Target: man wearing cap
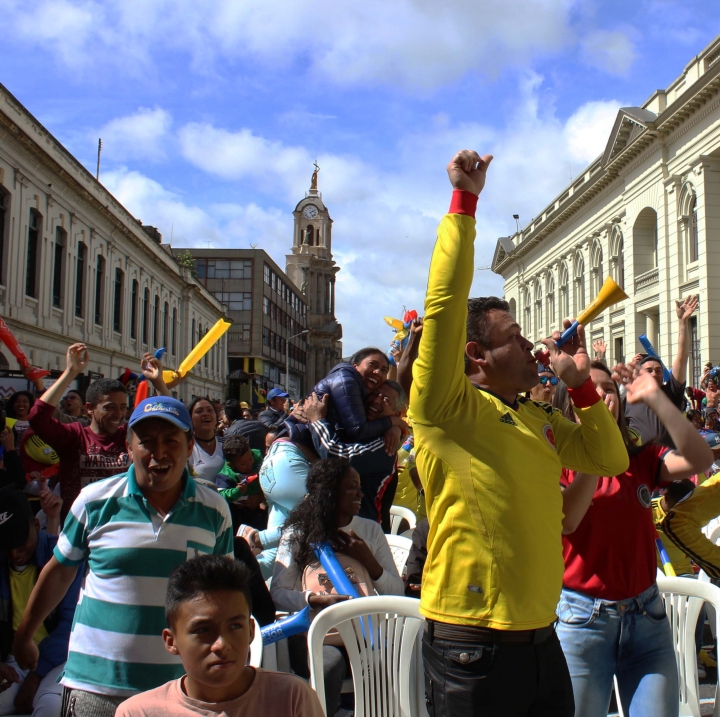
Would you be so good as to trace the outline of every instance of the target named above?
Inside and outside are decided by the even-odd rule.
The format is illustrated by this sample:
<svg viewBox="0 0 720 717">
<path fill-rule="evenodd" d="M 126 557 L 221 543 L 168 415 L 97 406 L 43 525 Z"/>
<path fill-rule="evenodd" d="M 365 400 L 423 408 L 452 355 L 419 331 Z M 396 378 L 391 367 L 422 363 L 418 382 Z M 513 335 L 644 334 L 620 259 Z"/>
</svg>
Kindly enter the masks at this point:
<svg viewBox="0 0 720 717">
<path fill-rule="evenodd" d="M 54 610 L 41 622 L 31 638 L 38 647 L 39 654 L 35 668 L 31 671 L 20 669 L 11 651 L 14 630 L 20 623 L 39 573 L 51 558 L 56 544 L 61 499 L 46 488 L 41 495 L 41 505 L 48 519 L 48 528 L 42 530 L 32 511 L 26 494 L 11 485 L 0 490 L 0 597 L 0 714 L 31 713 L 36 717 L 57 717 L 61 706 L 61 687 L 56 683 L 67 657 L 69 637 L 84 571 L 77 568 L 70 588 Z"/>
<path fill-rule="evenodd" d="M 77 715 L 113 716 L 117 705 L 129 696 L 158 686 L 183 674 L 181 661 L 165 651 L 161 634 L 165 626 L 164 605 L 168 576 L 175 566 L 200 554 L 233 555 L 232 523 L 226 502 L 213 490 L 196 483 L 185 468 L 193 446 L 191 418 L 184 404 L 170 397 L 158 396 L 143 400 L 133 411 L 127 428 L 127 449 L 132 464 L 127 472 L 86 486 L 73 504 L 51 559 L 41 573 L 15 637 L 14 653 L 20 667 L 33 669 L 37 662 L 37 649 L 30 637 L 67 591 L 79 563 L 87 559 L 88 569 L 70 639 L 69 654 L 61 683 L 70 690 L 69 697 Z"/>
<path fill-rule="evenodd" d="M 258 417 L 259 421 L 268 428 L 282 427 L 289 414 L 289 408 L 288 393 L 279 388 L 272 388 L 267 395 L 267 404 L 268 408 L 260 413 Z"/>
</svg>

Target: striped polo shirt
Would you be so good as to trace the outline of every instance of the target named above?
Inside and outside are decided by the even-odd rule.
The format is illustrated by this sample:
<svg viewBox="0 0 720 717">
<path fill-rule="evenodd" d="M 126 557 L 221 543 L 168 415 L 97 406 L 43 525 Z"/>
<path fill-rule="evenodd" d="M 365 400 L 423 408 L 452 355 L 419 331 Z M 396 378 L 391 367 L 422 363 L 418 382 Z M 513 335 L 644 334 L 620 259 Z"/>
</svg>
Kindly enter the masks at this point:
<svg viewBox="0 0 720 717">
<path fill-rule="evenodd" d="M 72 567 L 87 558 L 88 570 L 75 615 L 69 646 L 69 653 L 61 683 L 67 687 L 107 695 L 126 696 L 156 687 L 185 673 L 180 660 L 165 650 L 161 634 L 166 625 L 164 607 L 169 573 L 179 564 L 200 554 L 233 555 L 233 535 L 231 518 L 226 501 L 211 489 L 196 483 L 186 471 L 183 478 L 185 487 L 178 502 L 163 519 L 149 503 L 139 489 L 132 465 L 128 472 L 87 486 L 74 502 L 54 551 L 55 558 L 63 565 Z"/>
</svg>

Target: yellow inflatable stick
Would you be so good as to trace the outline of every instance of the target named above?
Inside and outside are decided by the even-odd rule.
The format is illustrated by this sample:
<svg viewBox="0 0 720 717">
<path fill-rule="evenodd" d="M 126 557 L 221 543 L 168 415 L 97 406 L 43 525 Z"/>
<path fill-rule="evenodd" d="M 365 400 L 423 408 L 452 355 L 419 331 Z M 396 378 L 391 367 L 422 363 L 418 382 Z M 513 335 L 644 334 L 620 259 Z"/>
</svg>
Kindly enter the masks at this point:
<svg viewBox="0 0 720 717">
<path fill-rule="evenodd" d="M 205 335 L 191 351 L 181 363 L 176 371 L 163 370 L 163 380 L 167 383 L 178 378 L 184 378 L 222 336 L 230 327 L 232 323 L 220 318 L 216 323 Z"/>
<path fill-rule="evenodd" d="M 396 331 L 400 331 L 404 329 L 404 325 L 402 321 L 398 319 L 394 319 L 390 317 L 384 317 L 385 322 L 391 327 L 395 329 Z"/>
</svg>

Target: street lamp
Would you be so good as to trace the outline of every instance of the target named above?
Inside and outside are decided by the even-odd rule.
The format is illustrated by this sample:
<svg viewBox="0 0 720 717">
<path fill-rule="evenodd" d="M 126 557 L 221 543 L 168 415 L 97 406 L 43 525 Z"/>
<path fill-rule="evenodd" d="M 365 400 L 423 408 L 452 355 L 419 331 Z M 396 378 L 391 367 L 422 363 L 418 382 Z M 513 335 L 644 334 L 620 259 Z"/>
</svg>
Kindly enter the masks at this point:
<svg viewBox="0 0 720 717">
<path fill-rule="evenodd" d="M 302 335 L 310 333 L 310 329 L 306 329 L 290 337 L 286 341 L 286 391 L 289 395 L 290 391 L 289 368 L 289 349 L 290 341 L 295 338 Z"/>
</svg>

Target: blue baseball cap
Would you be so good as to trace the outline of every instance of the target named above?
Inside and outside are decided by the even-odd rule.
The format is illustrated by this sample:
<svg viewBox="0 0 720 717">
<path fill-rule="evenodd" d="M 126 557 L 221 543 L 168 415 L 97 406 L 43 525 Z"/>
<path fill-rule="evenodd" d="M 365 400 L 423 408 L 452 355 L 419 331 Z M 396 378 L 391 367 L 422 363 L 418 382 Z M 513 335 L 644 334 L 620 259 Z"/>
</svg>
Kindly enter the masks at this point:
<svg viewBox="0 0 720 717">
<path fill-rule="evenodd" d="M 275 398 L 286 398 L 289 394 L 282 389 L 278 388 L 273 388 L 268 392 L 267 396 L 267 400 L 269 401 Z"/>
<path fill-rule="evenodd" d="M 708 444 L 711 449 L 715 449 L 720 448 L 720 436 L 717 432 L 709 431 L 700 431 L 702 436 Z"/>
<path fill-rule="evenodd" d="M 171 422 L 182 430 L 186 432 L 192 429 L 191 417 L 185 405 L 180 401 L 174 398 L 166 396 L 155 396 L 144 400 L 136 406 L 130 418 L 128 425 L 131 428 L 141 421 L 150 418 L 158 418 Z"/>
</svg>

